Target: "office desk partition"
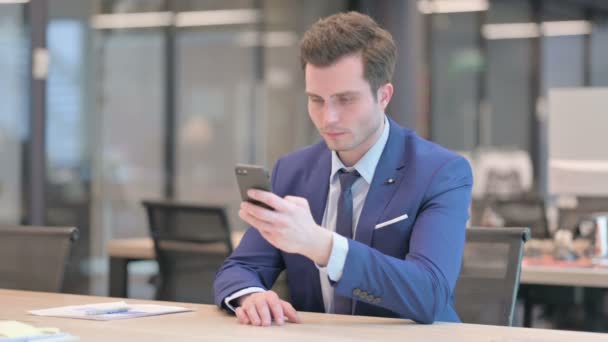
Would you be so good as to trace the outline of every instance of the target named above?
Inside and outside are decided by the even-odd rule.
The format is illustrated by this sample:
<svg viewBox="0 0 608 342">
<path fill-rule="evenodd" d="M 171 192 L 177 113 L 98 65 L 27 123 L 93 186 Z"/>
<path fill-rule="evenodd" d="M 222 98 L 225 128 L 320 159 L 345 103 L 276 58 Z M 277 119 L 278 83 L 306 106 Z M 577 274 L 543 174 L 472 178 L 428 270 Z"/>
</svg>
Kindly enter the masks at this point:
<svg viewBox="0 0 608 342">
<path fill-rule="evenodd" d="M 430 325 L 422 325 L 406 320 L 359 316 L 347 316 L 300 312 L 301 324 L 289 324 L 264 328 L 239 325 L 234 317 L 210 305 L 163 302 L 127 299 L 127 303 L 151 303 L 183 306 L 195 310 L 190 312 L 106 322 L 61 318 L 33 316 L 25 313 L 30 310 L 69 305 L 77 305 L 113 301 L 111 298 L 51 293 L 32 292 L 0 289 L 0 320 L 16 320 L 39 327 L 50 326 L 80 337 L 82 341 L 231 341 L 239 342 L 248 341 L 287 341 L 291 342 L 306 341 L 352 341 L 356 340 L 377 341 L 556 341 L 570 342 L 575 341 L 606 341 L 608 337 L 604 334 L 524 328 L 519 328 L 453 323 L 437 323 Z"/>
</svg>

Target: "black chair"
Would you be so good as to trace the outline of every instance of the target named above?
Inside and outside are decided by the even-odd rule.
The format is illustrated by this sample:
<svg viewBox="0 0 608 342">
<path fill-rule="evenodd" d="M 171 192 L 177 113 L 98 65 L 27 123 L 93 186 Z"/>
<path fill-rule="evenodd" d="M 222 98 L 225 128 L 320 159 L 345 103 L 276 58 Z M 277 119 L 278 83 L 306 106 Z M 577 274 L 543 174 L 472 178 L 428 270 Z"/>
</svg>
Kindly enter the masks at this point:
<svg viewBox="0 0 608 342">
<path fill-rule="evenodd" d="M 143 201 L 149 220 L 150 233 L 154 241 L 154 246 L 159 269 L 159 276 L 156 282 L 156 299 L 164 300 L 213 304 L 213 281 L 217 270 L 233 249 L 230 230 L 226 214 L 224 208 L 181 203 L 170 201 Z"/>
<path fill-rule="evenodd" d="M 456 310 L 463 322 L 468 323 L 511 326 L 513 322 L 514 309 L 518 291 L 524 243 L 530 238 L 530 230 L 526 228 L 468 228 L 466 234 L 466 240 L 461 271 L 454 293 Z"/>
<path fill-rule="evenodd" d="M 511 199 L 502 199 L 494 201 L 493 206 L 497 212 L 504 220 L 504 227 L 530 227 L 532 238 L 546 238 L 550 237 L 545 201 L 543 197 L 529 195 Z"/>
<path fill-rule="evenodd" d="M 64 271 L 70 255 L 72 243 L 78 239 L 78 229 L 71 227 L 45 227 L 23 226 L 14 226 L 10 227 L 0 227 L 0 288 L 50 292 L 61 292 L 63 287 Z"/>
<path fill-rule="evenodd" d="M 471 226 L 483 226 L 494 225 L 490 222 L 485 221 L 483 216 L 487 210 L 491 211 L 503 223 L 499 226 L 506 227 L 531 227 L 531 236 L 534 238 L 546 238 L 550 237 L 546 212 L 546 207 L 544 198 L 535 195 L 528 194 L 510 198 L 500 198 L 488 197 L 481 200 L 476 200 L 472 201 L 471 208 L 472 212 L 471 217 Z"/>
</svg>

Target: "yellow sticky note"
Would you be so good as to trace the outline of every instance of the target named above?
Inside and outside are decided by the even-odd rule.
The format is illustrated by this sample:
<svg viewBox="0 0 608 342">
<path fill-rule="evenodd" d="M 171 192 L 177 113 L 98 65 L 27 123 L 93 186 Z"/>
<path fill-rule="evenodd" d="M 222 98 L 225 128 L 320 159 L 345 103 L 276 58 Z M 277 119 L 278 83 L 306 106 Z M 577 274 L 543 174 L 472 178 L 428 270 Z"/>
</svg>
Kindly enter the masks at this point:
<svg viewBox="0 0 608 342">
<path fill-rule="evenodd" d="M 16 321 L 0 321 L 0 337 L 14 338 L 16 337 L 33 336 L 47 334 L 55 334 L 59 333 L 59 328 L 37 328 L 30 325 L 26 324 Z"/>
</svg>

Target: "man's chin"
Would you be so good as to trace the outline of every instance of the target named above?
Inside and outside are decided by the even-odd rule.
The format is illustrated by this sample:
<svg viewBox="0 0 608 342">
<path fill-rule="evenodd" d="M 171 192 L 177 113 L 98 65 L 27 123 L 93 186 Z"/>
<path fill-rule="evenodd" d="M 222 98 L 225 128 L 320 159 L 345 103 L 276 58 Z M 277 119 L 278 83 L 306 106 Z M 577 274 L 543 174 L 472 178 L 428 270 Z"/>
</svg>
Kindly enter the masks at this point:
<svg viewBox="0 0 608 342">
<path fill-rule="evenodd" d="M 342 152 L 350 150 L 349 146 L 348 146 L 344 144 L 337 143 L 334 141 L 329 141 L 325 140 L 326 146 L 327 144 L 328 149 L 337 152 Z"/>
</svg>

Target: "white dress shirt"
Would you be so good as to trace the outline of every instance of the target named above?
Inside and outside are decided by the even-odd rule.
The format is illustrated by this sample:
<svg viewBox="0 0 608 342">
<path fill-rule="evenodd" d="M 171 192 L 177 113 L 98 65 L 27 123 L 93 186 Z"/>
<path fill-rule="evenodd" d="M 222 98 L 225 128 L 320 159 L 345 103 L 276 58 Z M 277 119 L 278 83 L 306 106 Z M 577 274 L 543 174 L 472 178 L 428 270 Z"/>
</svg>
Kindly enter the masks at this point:
<svg viewBox="0 0 608 342">
<path fill-rule="evenodd" d="M 330 279 L 335 282 L 340 280 L 341 278 L 348 250 L 348 239 L 336 233 L 336 226 L 338 205 L 341 189 L 339 178 L 337 174 L 340 169 L 344 168 L 349 171 L 356 170 L 362 177 L 354 182 L 351 189 L 353 201 L 353 238 L 356 238 L 356 230 L 361 212 L 371 184 L 378 163 L 388 139 L 389 131 L 389 123 L 385 116 L 383 132 L 377 141 L 353 167 L 345 167 L 339 158 L 336 152 L 332 150 L 332 163 L 329 189 L 326 206 L 321 226 L 333 231 L 333 244 L 329 260 L 326 267 L 319 267 L 321 285 L 325 310 L 328 313 L 334 313 L 333 302 L 334 290 L 330 283 Z"/>
<path fill-rule="evenodd" d="M 357 170 L 361 177 L 354 182 L 351 189 L 353 201 L 353 237 L 356 238 L 356 227 L 378 163 L 388 139 L 389 133 L 389 123 L 385 115 L 383 132 L 377 141 L 353 167 L 345 167 L 335 151 L 332 151 L 332 162 L 327 201 L 321 226 L 333 231 L 333 241 L 331 253 L 326 267 L 316 266 L 319 270 L 324 306 L 327 313 L 334 313 L 333 302 L 334 290 L 330 283 L 330 279 L 335 282 L 340 281 L 348 251 L 348 239 L 336 233 L 337 208 L 341 189 L 338 175 L 338 171 L 343 168 L 349 171 Z M 235 311 L 232 301 L 250 293 L 267 291 L 258 287 L 248 287 L 232 294 L 225 299 L 225 303 L 231 310 Z"/>
</svg>

